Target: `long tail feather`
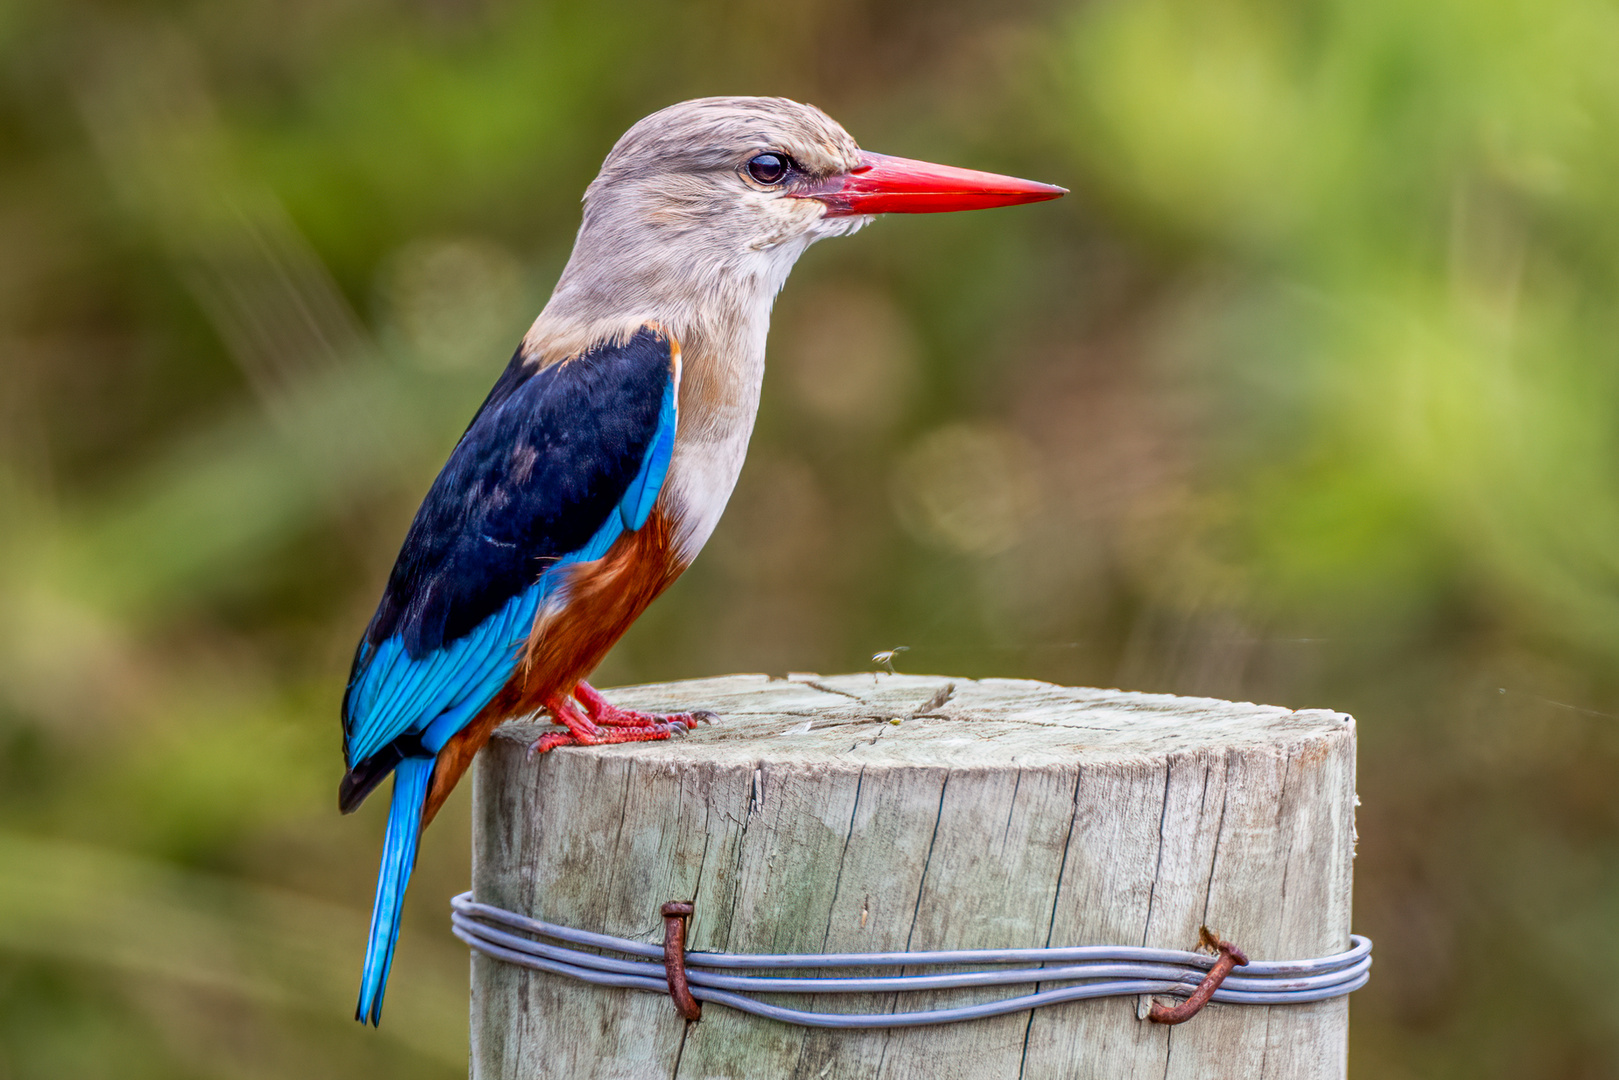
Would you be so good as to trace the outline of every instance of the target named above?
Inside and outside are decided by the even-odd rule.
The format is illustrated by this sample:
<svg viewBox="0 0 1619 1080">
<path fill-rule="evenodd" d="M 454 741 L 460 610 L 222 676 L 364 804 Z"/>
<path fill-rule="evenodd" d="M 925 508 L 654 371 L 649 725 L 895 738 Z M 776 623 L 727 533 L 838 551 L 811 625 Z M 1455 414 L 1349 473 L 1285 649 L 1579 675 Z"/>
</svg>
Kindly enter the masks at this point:
<svg viewBox="0 0 1619 1080">
<path fill-rule="evenodd" d="M 422 812 L 434 764 L 431 758 L 409 757 L 400 762 L 395 771 L 395 781 L 355 1019 L 379 1025 L 387 980 L 399 932 L 404 895 L 414 866 L 420 833 Z"/>
</svg>

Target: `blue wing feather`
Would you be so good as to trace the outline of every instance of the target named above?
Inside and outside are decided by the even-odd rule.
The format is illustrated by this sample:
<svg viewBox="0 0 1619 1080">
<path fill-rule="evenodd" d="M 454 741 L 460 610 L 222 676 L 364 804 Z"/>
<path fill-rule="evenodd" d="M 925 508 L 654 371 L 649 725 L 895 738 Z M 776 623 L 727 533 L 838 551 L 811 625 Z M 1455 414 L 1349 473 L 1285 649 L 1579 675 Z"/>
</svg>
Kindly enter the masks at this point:
<svg viewBox="0 0 1619 1080">
<path fill-rule="evenodd" d="M 377 612 L 359 646 L 344 703 L 345 757 L 350 769 L 340 790 L 340 806 L 350 810 L 390 771 L 396 778 L 357 1011 L 357 1019 L 378 1023 L 435 756 L 501 689 L 515 669 L 537 612 L 567 565 L 602 557 L 624 531 L 644 527 L 667 476 L 677 425 L 678 351 L 666 336 L 646 327 L 621 345 L 606 345 L 549 368 L 534 372 L 517 355 L 470 425 L 415 518 Z"/>
<path fill-rule="evenodd" d="M 639 472 L 620 503 L 619 516 L 624 528 L 631 531 L 639 530 L 647 521 L 663 483 L 674 448 L 677 412 L 676 386 L 672 380 L 666 389 L 660 410 L 657 434 Z"/>
<path fill-rule="evenodd" d="M 674 351 L 666 336 L 645 328 L 623 345 L 603 347 L 539 372 L 525 370 L 518 357 L 486 401 L 419 512 L 377 614 L 358 652 L 345 708 L 346 758 L 353 768 L 398 741 L 421 737 L 431 727 L 436 750 L 497 693 L 514 668 L 536 612 L 560 567 L 602 556 L 623 531 L 643 527 L 663 485 L 673 450 L 678 416 Z"/>
</svg>

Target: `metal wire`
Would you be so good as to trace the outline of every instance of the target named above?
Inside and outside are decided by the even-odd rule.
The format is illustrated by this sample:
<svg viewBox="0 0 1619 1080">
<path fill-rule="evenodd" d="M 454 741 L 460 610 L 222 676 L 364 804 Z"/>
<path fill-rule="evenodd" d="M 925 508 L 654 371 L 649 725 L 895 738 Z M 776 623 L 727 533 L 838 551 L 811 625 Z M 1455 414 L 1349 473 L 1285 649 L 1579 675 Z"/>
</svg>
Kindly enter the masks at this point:
<svg viewBox="0 0 1619 1080">
<path fill-rule="evenodd" d="M 686 952 L 686 972 L 693 997 L 797 1025 L 833 1028 L 885 1028 L 930 1025 L 990 1017 L 1078 999 L 1149 994 L 1189 996 L 1216 960 L 1211 956 L 1192 952 L 1122 946 L 1085 946 L 1065 948 L 782 955 Z M 669 993 L 661 946 L 547 923 L 473 900 L 469 891 L 452 899 L 452 932 L 483 955 L 521 966 L 565 975 L 591 984 Z M 1353 934 L 1350 949 L 1332 956 L 1299 961 L 1253 961 L 1225 980 L 1211 1000 L 1230 1004 L 1279 1005 L 1319 1001 L 1346 995 L 1366 984 L 1371 966 L 1371 941 Z M 1038 984 L 1034 993 L 971 1005 L 906 1012 L 834 1013 L 793 1009 L 757 1000 L 748 994 L 903 993 L 1025 984 Z M 735 971 L 833 968 L 965 966 L 969 965 L 1026 965 L 920 975 L 786 977 L 730 974 Z M 623 959 L 535 940 L 541 938 L 642 959 Z M 1042 990 L 1046 983 L 1078 983 Z"/>
</svg>

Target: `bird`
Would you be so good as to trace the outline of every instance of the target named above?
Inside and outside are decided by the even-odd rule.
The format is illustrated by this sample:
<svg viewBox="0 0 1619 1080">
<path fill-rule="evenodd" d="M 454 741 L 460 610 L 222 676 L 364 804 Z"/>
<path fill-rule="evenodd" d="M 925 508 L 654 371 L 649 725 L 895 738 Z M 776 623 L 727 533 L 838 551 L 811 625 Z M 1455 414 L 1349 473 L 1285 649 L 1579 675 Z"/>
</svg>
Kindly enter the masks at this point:
<svg viewBox="0 0 1619 1080">
<path fill-rule="evenodd" d="M 394 780 L 355 1017 L 379 1025 L 406 892 L 422 832 L 500 722 L 544 713 L 561 729 L 539 736 L 530 750 L 666 739 L 708 717 L 690 713 L 655 714 L 618 708 L 585 681 L 614 643 L 694 559 L 716 527 L 740 472 L 760 401 L 770 307 L 797 259 L 819 239 L 852 233 L 881 214 L 962 211 L 1058 198 L 1065 188 L 866 151 L 823 110 L 780 97 L 709 97 L 671 105 L 635 123 L 612 148 L 587 191 L 574 248 L 548 300 L 427 491 L 355 653 L 341 708 L 345 769 L 339 788 L 339 810 L 349 814 L 390 774 Z"/>
</svg>

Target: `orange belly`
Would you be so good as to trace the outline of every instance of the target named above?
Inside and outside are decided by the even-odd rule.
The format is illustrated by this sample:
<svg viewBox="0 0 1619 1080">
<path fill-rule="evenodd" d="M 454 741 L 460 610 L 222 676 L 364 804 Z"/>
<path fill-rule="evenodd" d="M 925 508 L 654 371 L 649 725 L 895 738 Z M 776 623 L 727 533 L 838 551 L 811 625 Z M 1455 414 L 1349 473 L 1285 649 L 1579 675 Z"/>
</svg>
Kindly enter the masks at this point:
<svg viewBox="0 0 1619 1080">
<path fill-rule="evenodd" d="M 595 667 L 640 614 L 686 568 L 675 555 L 672 544 L 673 524 L 660 508 L 654 510 L 641 530 L 623 534 L 601 559 L 566 567 L 558 595 L 566 598 L 561 605 L 542 605 L 518 668 L 498 695 L 439 751 L 423 815 L 423 827 L 428 824 L 499 723 L 538 712 L 550 697 L 569 694 Z"/>
</svg>

